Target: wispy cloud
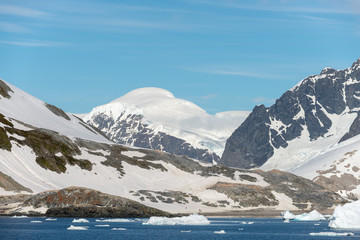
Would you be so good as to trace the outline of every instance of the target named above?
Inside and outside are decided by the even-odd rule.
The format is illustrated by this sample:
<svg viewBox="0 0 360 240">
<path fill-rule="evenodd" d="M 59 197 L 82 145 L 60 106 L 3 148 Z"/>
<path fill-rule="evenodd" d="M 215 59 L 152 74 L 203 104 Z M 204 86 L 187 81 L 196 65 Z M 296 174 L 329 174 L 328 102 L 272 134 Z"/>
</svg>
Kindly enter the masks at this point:
<svg viewBox="0 0 360 240">
<path fill-rule="evenodd" d="M 5 5 L 1 4 L 0 7 L 0 14 L 9 15 L 13 15 L 27 17 L 43 17 L 51 15 L 51 14 L 41 11 L 33 9 L 20 6 L 12 5 Z"/>
<path fill-rule="evenodd" d="M 26 33 L 31 32 L 31 30 L 27 28 L 16 24 L 5 22 L 0 22 L 0 31 L 16 33 Z"/>
<path fill-rule="evenodd" d="M 11 45 L 27 47 L 55 47 L 67 45 L 65 43 L 48 41 L 0 41 L 0 44 L 4 44 Z"/>
<path fill-rule="evenodd" d="M 188 71 L 201 73 L 212 74 L 220 75 L 237 76 L 247 77 L 256 78 L 267 79 L 271 78 L 282 79 L 285 77 L 283 76 L 270 74 L 266 73 L 262 73 L 259 71 L 245 71 L 228 67 L 210 67 L 206 68 L 200 68 L 196 69 L 192 68 L 187 68 L 186 70 Z"/>
<path fill-rule="evenodd" d="M 244 1 L 218 1 L 200 0 L 196 0 L 197 3 L 216 6 L 234 8 L 246 10 L 262 11 L 275 12 L 300 13 L 322 13 L 345 14 L 358 14 L 360 9 L 360 5 L 358 0 L 330 0 L 324 1 L 328 4 L 319 4 L 316 7 L 313 1 L 311 5 L 306 5 L 306 3 L 299 1 L 251 1 L 250 0 L 251 4 L 244 4 Z"/>
</svg>

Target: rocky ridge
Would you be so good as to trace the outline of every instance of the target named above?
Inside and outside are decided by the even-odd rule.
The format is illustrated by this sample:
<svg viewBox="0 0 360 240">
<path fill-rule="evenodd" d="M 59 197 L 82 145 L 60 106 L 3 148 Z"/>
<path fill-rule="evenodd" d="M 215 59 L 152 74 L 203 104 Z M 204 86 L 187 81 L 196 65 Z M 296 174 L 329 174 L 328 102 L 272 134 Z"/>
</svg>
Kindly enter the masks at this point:
<svg viewBox="0 0 360 240">
<path fill-rule="evenodd" d="M 250 168 L 263 166 L 264 169 L 274 169 L 289 170 L 299 164 L 305 163 L 325 148 L 346 140 L 359 134 L 360 130 L 359 112 L 360 108 L 360 58 L 349 69 L 337 70 L 330 68 L 325 68 L 320 74 L 307 77 L 294 87 L 283 94 L 271 107 L 267 108 L 263 105 L 256 106 L 246 120 L 238 127 L 227 141 L 220 163 L 227 166 L 246 168 Z"/>
</svg>

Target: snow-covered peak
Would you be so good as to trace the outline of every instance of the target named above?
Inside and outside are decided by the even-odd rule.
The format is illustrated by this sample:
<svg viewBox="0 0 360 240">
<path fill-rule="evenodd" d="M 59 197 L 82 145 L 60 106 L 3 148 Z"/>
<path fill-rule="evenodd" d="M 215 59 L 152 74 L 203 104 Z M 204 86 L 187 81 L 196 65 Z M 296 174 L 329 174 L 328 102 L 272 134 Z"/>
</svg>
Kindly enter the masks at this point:
<svg viewBox="0 0 360 240">
<path fill-rule="evenodd" d="M 133 90 L 121 97 L 112 101 L 112 103 L 115 102 L 125 102 L 123 101 L 132 102 L 136 102 L 143 98 L 147 99 L 162 98 L 175 98 L 173 94 L 169 91 L 164 89 L 153 87 L 147 87 L 145 88 L 141 88 Z"/>
<path fill-rule="evenodd" d="M 7 92 L 7 97 L 0 96 L 0 113 L 7 117 L 23 122 L 37 128 L 42 128 L 51 130 L 67 136 L 86 139 L 95 141 L 110 142 L 106 138 L 92 130 L 84 123 L 76 117 L 71 114 L 67 114 L 60 109 L 56 107 L 46 103 L 35 97 L 34 97 L 18 88 L 0 79 L 2 85 L 1 89 L 6 88 L 10 88 Z"/>
<path fill-rule="evenodd" d="M 159 88 L 148 87 L 134 90 L 121 97 L 114 100 L 107 104 L 94 108 L 88 115 L 84 117 L 84 121 L 95 125 L 94 122 L 96 117 L 100 116 L 112 119 L 112 122 L 128 121 L 131 116 L 140 115 L 143 123 L 156 132 L 162 132 L 183 140 L 199 148 L 209 149 L 216 152 L 217 154 L 221 154 L 225 141 L 230 135 L 235 128 L 243 122 L 249 113 L 244 111 L 236 111 L 219 113 L 215 115 L 208 114 L 204 109 L 189 101 L 175 97 L 172 93 L 166 90 Z M 128 131 L 133 133 L 134 129 L 128 129 Z"/>
</svg>

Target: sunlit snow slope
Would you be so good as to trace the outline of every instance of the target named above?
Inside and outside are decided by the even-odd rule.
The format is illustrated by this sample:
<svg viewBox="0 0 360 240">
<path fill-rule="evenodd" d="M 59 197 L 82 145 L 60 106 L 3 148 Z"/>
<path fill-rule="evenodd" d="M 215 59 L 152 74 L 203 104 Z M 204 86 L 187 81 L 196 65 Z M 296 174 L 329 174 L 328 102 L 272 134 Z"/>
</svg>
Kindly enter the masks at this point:
<svg viewBox="0 0 360 240">
<path fill-rule="evenodd" d="M 42 128 L 52 130 L 64 135 L 77 138 L 81 138 L 95 141 L 106 142 L 111 142 L 95 129 L 93 129 L 81 120 L 71 114 L 67 114 L 60 109 L 52 105 L 46 103 L 32 96 L 18 88 L 0 79 L 0 86 L 2 90 L 2 95 L 0 92 L 0 113 L 10 118 L 20 121 L 37 128 Z M 3 90 L 8 88 L 8 91 Z"/>
</svg>

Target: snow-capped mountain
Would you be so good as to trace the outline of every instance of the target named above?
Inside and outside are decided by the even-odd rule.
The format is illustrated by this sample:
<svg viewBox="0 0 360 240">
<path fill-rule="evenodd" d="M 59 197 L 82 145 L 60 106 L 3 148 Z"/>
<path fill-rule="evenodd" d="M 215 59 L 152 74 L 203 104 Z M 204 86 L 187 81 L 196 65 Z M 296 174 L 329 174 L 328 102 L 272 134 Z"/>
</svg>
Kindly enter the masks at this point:
<svg viewBox="0 0 360 240">
<path fill-rule="evenodd" d="M 349 68 L 342 70 L 337 70 L 330 68 L 323 69 L 320 74 L 307 77 L 282 95 L 271 107 L 267 108 L 262 105 L 256 106 L 250 115 L 231 136 L 227 141 L 223 155 L 220 162 L 224 165 L 246 168 L 259 167 L 266 170 L 272 169 L 289 170 L 300 166 L 339 143 L 347 141 L 360 133 L 360 58 Z"/>
<path fill-rule="evenodd" d="M 182 212 L 187 213 L 202 211 L 210 212 L 257 209 L 280 210 L 303 210 L 311 208 L 328 209 L 344 201 L 340 196 L 309 180 L 292 174 L 279 171 L 252 171 L 216 166 L 155 150 L 136 149 L 116 144 L 99 135 L 86 124 L 54 106 L 47 106 L 41 101 L 27 94 L 4 81 L 0 81 L 0 195 L 20 193 L 33 194 L 49 190 L 57 190 L 75 186 L 88 188 L 108 194 L 127 198 L 164 211 L 176 213 Z M 45 198 L 50 194 L 58 196 L 59 200 L 54 202 L 54 206 L 59 207 L 63 206 L 64 200 L 59 193 L 71 192 L 77 196 L 76 202 L 85 201 L 77 192 L 92 191 L 72 188 L 54 192 L 41 194 L 30 198 L 26 197 L 30 202 L 18 205 L 14 211 L 28 213 L 45 213 L 53 206 L 50 200 Z M 11 205 L 0 204 L 0 212 L 11 213 L 12 203 L 22 196 L 16 196 L 14 201 L 11 197 L 1 197 L 0 202 Z M 94 205 L 98 206 L 100 202 L 94 200 Z M 62 209 L 56 209 L 57 212 L 64 213 Z M 27 104 L 27 108 L 23 109 L 23 104 Z M 41 204 L 36 200 L 42 198 Z"/>
<path fill-rule="evenodd" d="M 176 98 L 172 93 L 166 90 L 158 88 L 141 88 L 130 92 L 123 96 L 107 104 L 94 108 L 91 112 L 83 117 L 84 121 L 96 127 L 106 134 L 112 141 L 122 144 L 151 149 L 157 149 L 178 155 L 184 155 L 188 157 L 208 162 L 216 162 L 219 160 L 225 145 L 226 140 L 234 130 L 247 117 L 248 112 L 243 111 L 224 112 L 214 115 L 210 115 L 198 106 L 188 101 Z"/>
</svg>

